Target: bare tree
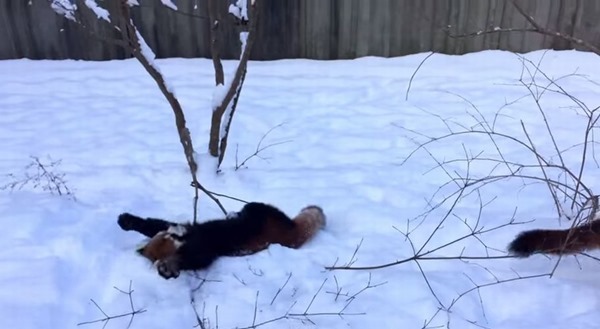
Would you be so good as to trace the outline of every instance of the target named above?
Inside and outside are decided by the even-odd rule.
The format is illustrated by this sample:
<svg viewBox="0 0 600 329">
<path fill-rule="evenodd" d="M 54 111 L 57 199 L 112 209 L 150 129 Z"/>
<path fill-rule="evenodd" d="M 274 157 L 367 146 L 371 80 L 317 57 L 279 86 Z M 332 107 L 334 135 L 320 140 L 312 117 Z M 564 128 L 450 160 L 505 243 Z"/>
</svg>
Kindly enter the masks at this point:
<svg viewBox="0 0 600 329">
<path fill-rule="evenodd" d="M 199 196 L 198 190 L 202 191 L 207 195 L 217 204 L 224 214 L 228 213 L 219 200 L 198 181 L 197 177 L 198 165 L 194 157 L 194 149 L 190 133 L 186 125 L 186 121 L 183 109 L 173 92 L 173 87 L 168 84 L 163 75 L 154 62 L 155 55 L 146 43 L 133 22 L 130 12 L 130 7 L 138 4 L 138 0 L 119 0 L 115 2 L 111 2 L 107 9 L 101 7 L 93 0 L 86 1 L 82 0 L 52 0 L 51 5 L 54 10 L 68 19 L 76 23 L 91 35 L 103 41 L 110 42 L 123 47 L 140 63 L 156 83 L 159 89 L 169 104 L 174 114 L 176 127 L 192 179 L 192 185 L 195 191 L 193 214 L 194 223 L 197 219 L 197 204 Z M 89 17 L 95 17 L 111 27 L 113 31 L 117 34 L 116 38 L 99 35 L 91 26 Z"/>
<path fill-rule="evenodd" d="M 216 90 L 214 94 L 209 143 L 209 153 L 218 159 L 217 168 L 221 165 L 226 151 L 229 133 L 232 121 L 247 72 L 247 65 L 256 37 L 256 32 L 259 19 L 259 0 L 251 0 L 249 4 L 245 1 L 238 1 L 239 7 L 231 5 L 229 11 L 235 15 L 241 22 L 240 26 L 247 26 L 245 22 L 250 21 L 247 31 L 241 30 L 240 35 L 241 49 L 240 60 L 233 76 L 226 82 L 220 56 L 221 32 L 222 19 L 219 10 L 218 0 L 208 0 L 208 6 L 211 25 L 211 51 L 215 75 Z"/>
</svg>

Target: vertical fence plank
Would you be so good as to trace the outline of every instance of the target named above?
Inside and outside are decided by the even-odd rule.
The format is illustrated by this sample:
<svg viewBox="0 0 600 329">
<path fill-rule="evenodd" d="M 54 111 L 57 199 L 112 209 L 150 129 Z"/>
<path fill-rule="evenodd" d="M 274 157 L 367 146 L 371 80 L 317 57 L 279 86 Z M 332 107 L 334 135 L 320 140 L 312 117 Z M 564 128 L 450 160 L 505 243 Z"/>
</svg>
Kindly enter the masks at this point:
<svg viewBox="0 0 600 329">
<path fill-rule="evenodd" d="M 580 9 L 580 14 L 578 15 L 578 19 L 575 23 L 575 27 L 573 33 L 575 37 L 584 39 L 594 45 L 600 45 L 600 25 L 598 22 L 600 18 L 600 1 L 594 0 L 583 0 Z"/>
<path fill-rule="evenodd" d="M 11 5 L 10 1 L 0 1 L 0 40 L 2 40 L 0 43 L 0 59 L 7 59 L 16 58 L 20 57 L 17 51 L 16 41 L 15 39 L 16 35 L 14 31 L 13 32 L 14 25 L 11 21 L 12 12 L 9 7 Z"/>
<path fill-rule="evenodd" d="M 432 46 L 431 50 L 437 52 L 443 53 L 447 53 L 448 46 L 449 40 L 452 40 L 448 36 L 449 31 L 447 31 L 450 23 L 448 14 L 450 5 L 450 1 L 427 0 L 433 3 L 431 18 L 432 42 Z"/>
<path fill-rule="evenodd" d="M 352 27 L 352 31 L 354 31 L 354 35 L 356 48 L 356 56 L 361 57 L 369 55 L 370 34 L 369 27 L 371 6 L 374 4 L 370 1 L 359 0 L 354 3 L 356 8 L 353 12 L 356 18 L 353 22 L 354 26 Z"/>
</svg>

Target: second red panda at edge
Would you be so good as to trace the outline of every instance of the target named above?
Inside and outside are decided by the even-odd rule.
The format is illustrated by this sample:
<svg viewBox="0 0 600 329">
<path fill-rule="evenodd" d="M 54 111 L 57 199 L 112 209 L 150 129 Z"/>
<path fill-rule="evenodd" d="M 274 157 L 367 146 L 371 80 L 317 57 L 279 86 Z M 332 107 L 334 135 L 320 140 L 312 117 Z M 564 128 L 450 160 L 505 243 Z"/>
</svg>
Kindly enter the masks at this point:
<svg viewBox="0 0 600 329">
<path fill-rule="evenodd" d="M 574 254 L 593 249 L 600 249 L 600 219 L 596 219 L 576 227 L 562 230 L 546 230 L 538 229 L 521 232 L 508 246 L 508 251 L 512 254 L 519 257 L 528 257 L 535 253 L 561 255 L 568 254 Z"/>
<path fill-rule="evenodd" d="M 304 208 L 293 220 L 280 210 L 270 205 L 254 202 L 245 205 L 239 212 L 229 215 L 227 219 L 213 220 L 196 224 L 178 224 L 159 219 L 148 218 L 146 219 L 126 213 L 120 215 L 118 221 L 119 226 L 126 231 L 132 230 L 151 238 L 146 245 L 138 250 L 140 254 L 151 261 L 156 267 L 159 274 L 166 279 L 178 277 L 181 270 L 197 270 L 205 268 L 211 265 L 213 261 L 222 256 L 238 256 L 252 254 L 265 249 L 273 243 L 292 248 L 299 248 L 316 234 L 326 223 L 326 218 L 321 208 L 317 206 L 309 206 Z"/>
</svg>

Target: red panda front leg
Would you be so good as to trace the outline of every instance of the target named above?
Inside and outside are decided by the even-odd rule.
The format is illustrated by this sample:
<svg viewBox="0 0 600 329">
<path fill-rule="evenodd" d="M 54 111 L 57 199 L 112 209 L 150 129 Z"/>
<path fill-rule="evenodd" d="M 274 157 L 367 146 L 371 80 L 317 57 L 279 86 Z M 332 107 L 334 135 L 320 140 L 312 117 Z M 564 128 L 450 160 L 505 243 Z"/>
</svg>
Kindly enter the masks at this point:
<svg viewBox="0 0 600 329">
<path fill-rule="evenodd" d="M 182 236 L 185 232 L 185 228 L 183 225 L 160 219 L 150 218 L 145 219 L 128 213 L 123 213 L 118 218 L 118 225 L 125 231 L 135 231 L 150 238 L 154 237 L 158 233 L 162 231 L 167 231 L 171 233 L 175 233 Z"/>
</svg>

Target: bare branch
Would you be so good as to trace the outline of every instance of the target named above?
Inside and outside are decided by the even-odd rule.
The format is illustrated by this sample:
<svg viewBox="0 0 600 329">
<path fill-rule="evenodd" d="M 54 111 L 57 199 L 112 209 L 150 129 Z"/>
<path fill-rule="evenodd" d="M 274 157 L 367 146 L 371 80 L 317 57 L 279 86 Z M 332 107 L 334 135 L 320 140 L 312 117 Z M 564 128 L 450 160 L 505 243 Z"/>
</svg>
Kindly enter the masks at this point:
<svg viewBox="0 0 600 329">
<path fill-rule="evenodd" d="M 278 290 L 274 296 L 270 303 L 270 305 L 274 305 L 273 304 L 278 296 L 285 287 L 291 278 L 292 274 L 291 271 L 287 277 L 286 281 L 284 283 Z"/>
<path fill-rule="evenodd" d="M 110 320 L 126 317 L 131 317 L 126 328 L 130 328 L 131 325 L 136 314 L 140 314 L 146 312 L 146 310 L 141 308 L 136 309 L 134 306 L 133 299 L 132 295 L 134 291 L 132 289 L 132 283 L 130 280 L 128 291 L 125 291 L 116 287 L 114 289 L 128 296 L 130 307 L 130 311 L 116 315 L 108 315 L 93 299 L 89 299 L 95 306 L 105 317 L 95 320 L 88 321 L 77 323 L 78 326 L 96 323 L 102 322 L 104 324 L 103 329 L 107 325 Z"/>
<path fill-rule="evenodd" d="M 269 148 L 287 143 L 291 142 L 291 140 L 281 141 L 282 142 L 277 142 L 263 146 L 261 145 L 265 139 L 271 132 L 280 127 L 284 125 L 284 123 L 281 123 L 271 128 L 263 135 L 259 141 L 257 146 L 255 152 L 245 158 L 242 162 L 238 164 L 237 151 L 236 152 L 236 160 L 235 171 L 236 171 L 243 167 L 246 163 L 248 161 L 254 157 L 258 157 L 264 159 L 258 155 L 263 151 Z"/>
<path fill-rule="evenodd" d="M 49 156 L 47 156 L 48 162 L 42 161 L 36 156 L 30 156 L 31 162 L 25 167 L 22 175 L 18 176 L 12 173 L 7 174 L 8 182 L 4 183 L 0 185 L 0 190 L 8 190 L 11 192 L 15 190 L 20 190 L 29 185 L 34 190 L 40 189 L 51 194 L 55 194 L 69 198 L 76 201 L 74 193 L 68 186 L 65 173 L 57 170 L 63 160 L 54 160 Z"/>
<path fill-rule="evenodd" d="M 405 100 L 408 100 L 409 94 L 412 84 L 412 82 L 415 76 L 427 59 L 428 59 L 436 53 L 434 52 L 432 52 L 426 56 L 419 64 L 416 69 L 411 76 L 409 80 L 409 81 L 405 96 Z"/>
</svg>

